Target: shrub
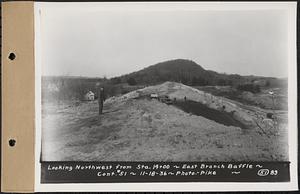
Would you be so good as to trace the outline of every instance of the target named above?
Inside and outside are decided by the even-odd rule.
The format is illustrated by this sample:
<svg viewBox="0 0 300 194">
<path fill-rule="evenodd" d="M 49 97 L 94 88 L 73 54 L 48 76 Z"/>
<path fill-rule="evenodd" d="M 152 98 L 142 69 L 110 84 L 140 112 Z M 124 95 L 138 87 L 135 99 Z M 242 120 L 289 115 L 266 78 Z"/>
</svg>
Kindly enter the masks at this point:
<svg viewBox="0 0 300 194">
<path fill-rule="evenodd" d="M 267 113 L 266 117 L 267 115 L 267 118 L 272 119 L 274 118 L 274 114 L 272 113 Z"/>
<path fill-rule="evenodd" d="M 249 84 L 245 84 L 241 85 L 238 85 L 237 88 L 238 90 L 251 92 L 254 93 L 258 93 L 262 90 L 260 90 L 260 86 L 259 85 Z"/>
<path fill-rule="evenodd" d="M 132 77 L 130 77 L 127 81 L 128 84 L 131 85 L 136 85 L 137 84 L 136 80 Z"/>
</svg>

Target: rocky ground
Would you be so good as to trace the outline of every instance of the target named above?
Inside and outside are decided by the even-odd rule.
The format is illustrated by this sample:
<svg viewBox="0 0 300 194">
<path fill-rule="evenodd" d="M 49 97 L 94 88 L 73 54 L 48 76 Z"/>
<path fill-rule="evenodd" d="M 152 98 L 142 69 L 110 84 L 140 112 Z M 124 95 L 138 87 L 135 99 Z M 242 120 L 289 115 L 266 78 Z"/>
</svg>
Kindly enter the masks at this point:
<svg viewBox="0 0 300 194">
<path fill-rule="evenodd" d="M 110 98 L 105 102 L 103 115 L 99 116 L 97 102 L 80 102 L 47 103 L 43 104 L 42 121 L 42 160 L 47 161 L 250 161 L 288 161 L 287 125 L 286 112 L 281 112 L 279 123 L 266 123 L 264 118 L 260 118 L 266 110 L 256 107 L 251 107 L 223 98 L 219 98 L 181 84 L 169 82 L 158 86 L 152 86 L 129 93 L 119 97 Z M 180 100 L 186 96 L 191 100 L 206 104 L 206 106 L 217 110 L 225 104 L 225 111 L 230 112 L 246 124 L 247 128 L 227 126 L 206 118 L 188 113 L 172 105 L 168 105 L 155 99 L 146 98 L 144 97 L 153 92 Z"/>
</svg>

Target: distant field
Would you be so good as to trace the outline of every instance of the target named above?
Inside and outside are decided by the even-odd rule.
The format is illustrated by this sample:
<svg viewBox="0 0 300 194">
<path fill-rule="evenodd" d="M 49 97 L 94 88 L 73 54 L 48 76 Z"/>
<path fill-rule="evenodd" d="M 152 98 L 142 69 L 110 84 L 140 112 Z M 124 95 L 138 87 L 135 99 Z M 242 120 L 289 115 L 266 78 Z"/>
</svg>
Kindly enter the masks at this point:
<svg viewBox="0 0 300 194">
<path fill-rule="evenodd" d="M 260 107 L 260 108 L 273 109 L 273 107 L 277 110 L 287 110 L 287 106 L 288 98 L 287 88 L 274 88 L 270 87 L 266 88 L 262 87 L 260 92 L 255 94 L 250 92 L 241 91 L 234 88 L 230 86 L 192 86 L 195 88 L 212 94 L 216 96 L 220 96 L 233 100 L 240 102 L 247 105 L 252 105 Z M 276 95 L 274 101 L 274 105 L 271 95 L 268 94 L 269 91 L 275 91 Z"/>
<path fill-rule="evenodd" d="M 43 77 L 42 82 L 42 100 L 50 102 L 64 101 L 77 100 L 81 101 L 84 99 L 84 95 L 91 90 L 95 94 L 97 94 L 96 89 L 96 83 L 100 83 L 101 87 L 103 87 L 105 92 L 105 97 L 107 98 L 120 95 L 145 87 L 144 85 L 136 85 L 132 86 L 127 84 L 128 83 L 113 84 L 103 79 L 97 78 L 65 77 Z"/>
<path fill-rule="evenodd" d="M 98 81 L 105 90 L 105 94 L 106 98 L 114 96 L 119 96 L 138 89 L 144 88 L 149 85 L 139 85 L 138 83 L 135 85 L 130 85 L 127 83 L 114 83 L 106 79 L 96 78 L 67 77 L 43 77 L 42 82 L 42 100 L 44 101 L 57 102 L 55 101 L 83 100 L 84 96 L 87 92 L 91 91 L 96 94 L 96 84 Z M 252 105 L 268 109 L 287 110 L 287 87 L 279 85 L 277 82 L 276 86 L 270 86 L 266 87 L 261 85 L 261 92 L 257 93 L 247 92 L 239 90 L 232 86 L 191 86 L 197 89 L 210 93 L 216 96 L 220 96 L 240 102 L 247 105 Z M 274 90 L 276 94 L 274 105 L 271 97 L 268 93 L 270 90 Z"/>
</svg>

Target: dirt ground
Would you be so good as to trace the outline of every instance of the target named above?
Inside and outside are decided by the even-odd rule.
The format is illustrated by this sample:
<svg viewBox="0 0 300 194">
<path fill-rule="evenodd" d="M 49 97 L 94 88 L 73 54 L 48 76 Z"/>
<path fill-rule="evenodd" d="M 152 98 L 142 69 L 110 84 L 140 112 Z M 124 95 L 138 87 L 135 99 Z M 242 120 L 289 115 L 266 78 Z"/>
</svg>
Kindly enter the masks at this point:
<svg viewBox="0 0 300 194">
<path fill-rule="evenodd" d="M 174 106 L 165 104 L 155 99 L 139 99 L 129 98 L 125 100 L 115 101 L 106 101 L 104 107 L 104 115 L 98 116 L 98 106 L 96 101 L 88 102 L 78 102 L 44 103 L 42 107 L 42 160 L 45 161 L 250 161 L 288 161 L 287 121 L 282 121 L 277 131 L 263 133 L 259 127 L 255 127 L 248 129 L 243 129 L 239 127 L 226 126 L 200 116 L 193 115 L 185 112 Z"/>
</svg>

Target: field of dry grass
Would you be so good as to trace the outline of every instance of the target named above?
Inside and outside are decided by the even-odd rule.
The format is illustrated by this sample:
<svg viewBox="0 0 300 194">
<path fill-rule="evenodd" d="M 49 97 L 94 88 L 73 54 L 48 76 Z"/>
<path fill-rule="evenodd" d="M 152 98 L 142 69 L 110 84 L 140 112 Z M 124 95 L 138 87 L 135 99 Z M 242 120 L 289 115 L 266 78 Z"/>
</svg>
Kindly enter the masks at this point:
<svg viewBox="0 0 300 194">
<path fill-rule="evenodd" d="M 195 88 L 199 89 L 199 90 L 207 92 L 216 96 L 222 96 L 232 100 L 234 100 L 247 105 L 251 105 L 256 106 L 262 108 L 271 109 L 275 108 L 277 110 L 287 110 L 287 101 L 288 103 L 287 88 L 285 87 L 272 87 L 265 88 L 267 87 L 261 87 L 261 91 L 258 93 L 253 93 L 245 91 L 238 90 L 231 86 L 196 86 Z M 273 100 L 269 92 L 271 91 L 275 92 L 275 97 Z"/>
<path fill-rule="evenodd" d="M 267 134 L 262 133 L 258 127 L 254 127 L 249 129 L 243 129 L 239 127 L 227 126 L 205 118 L 187 113 L 172 105 L 167 105 L 154 99 L 138 99 L 130 98 L 130 99 L 118 101 L 107 101 L 104 106 L 104 114 L 99 117 L 97 102 L 93 102 L 75 103 L 71 102 L 51 103 L 44 103 L 42 109 L 42 160 L 45 161 L 250 161 L 288 161 L 287 121 L 280 123 L 279 131 L 273 131 Z"/>
</svg>

